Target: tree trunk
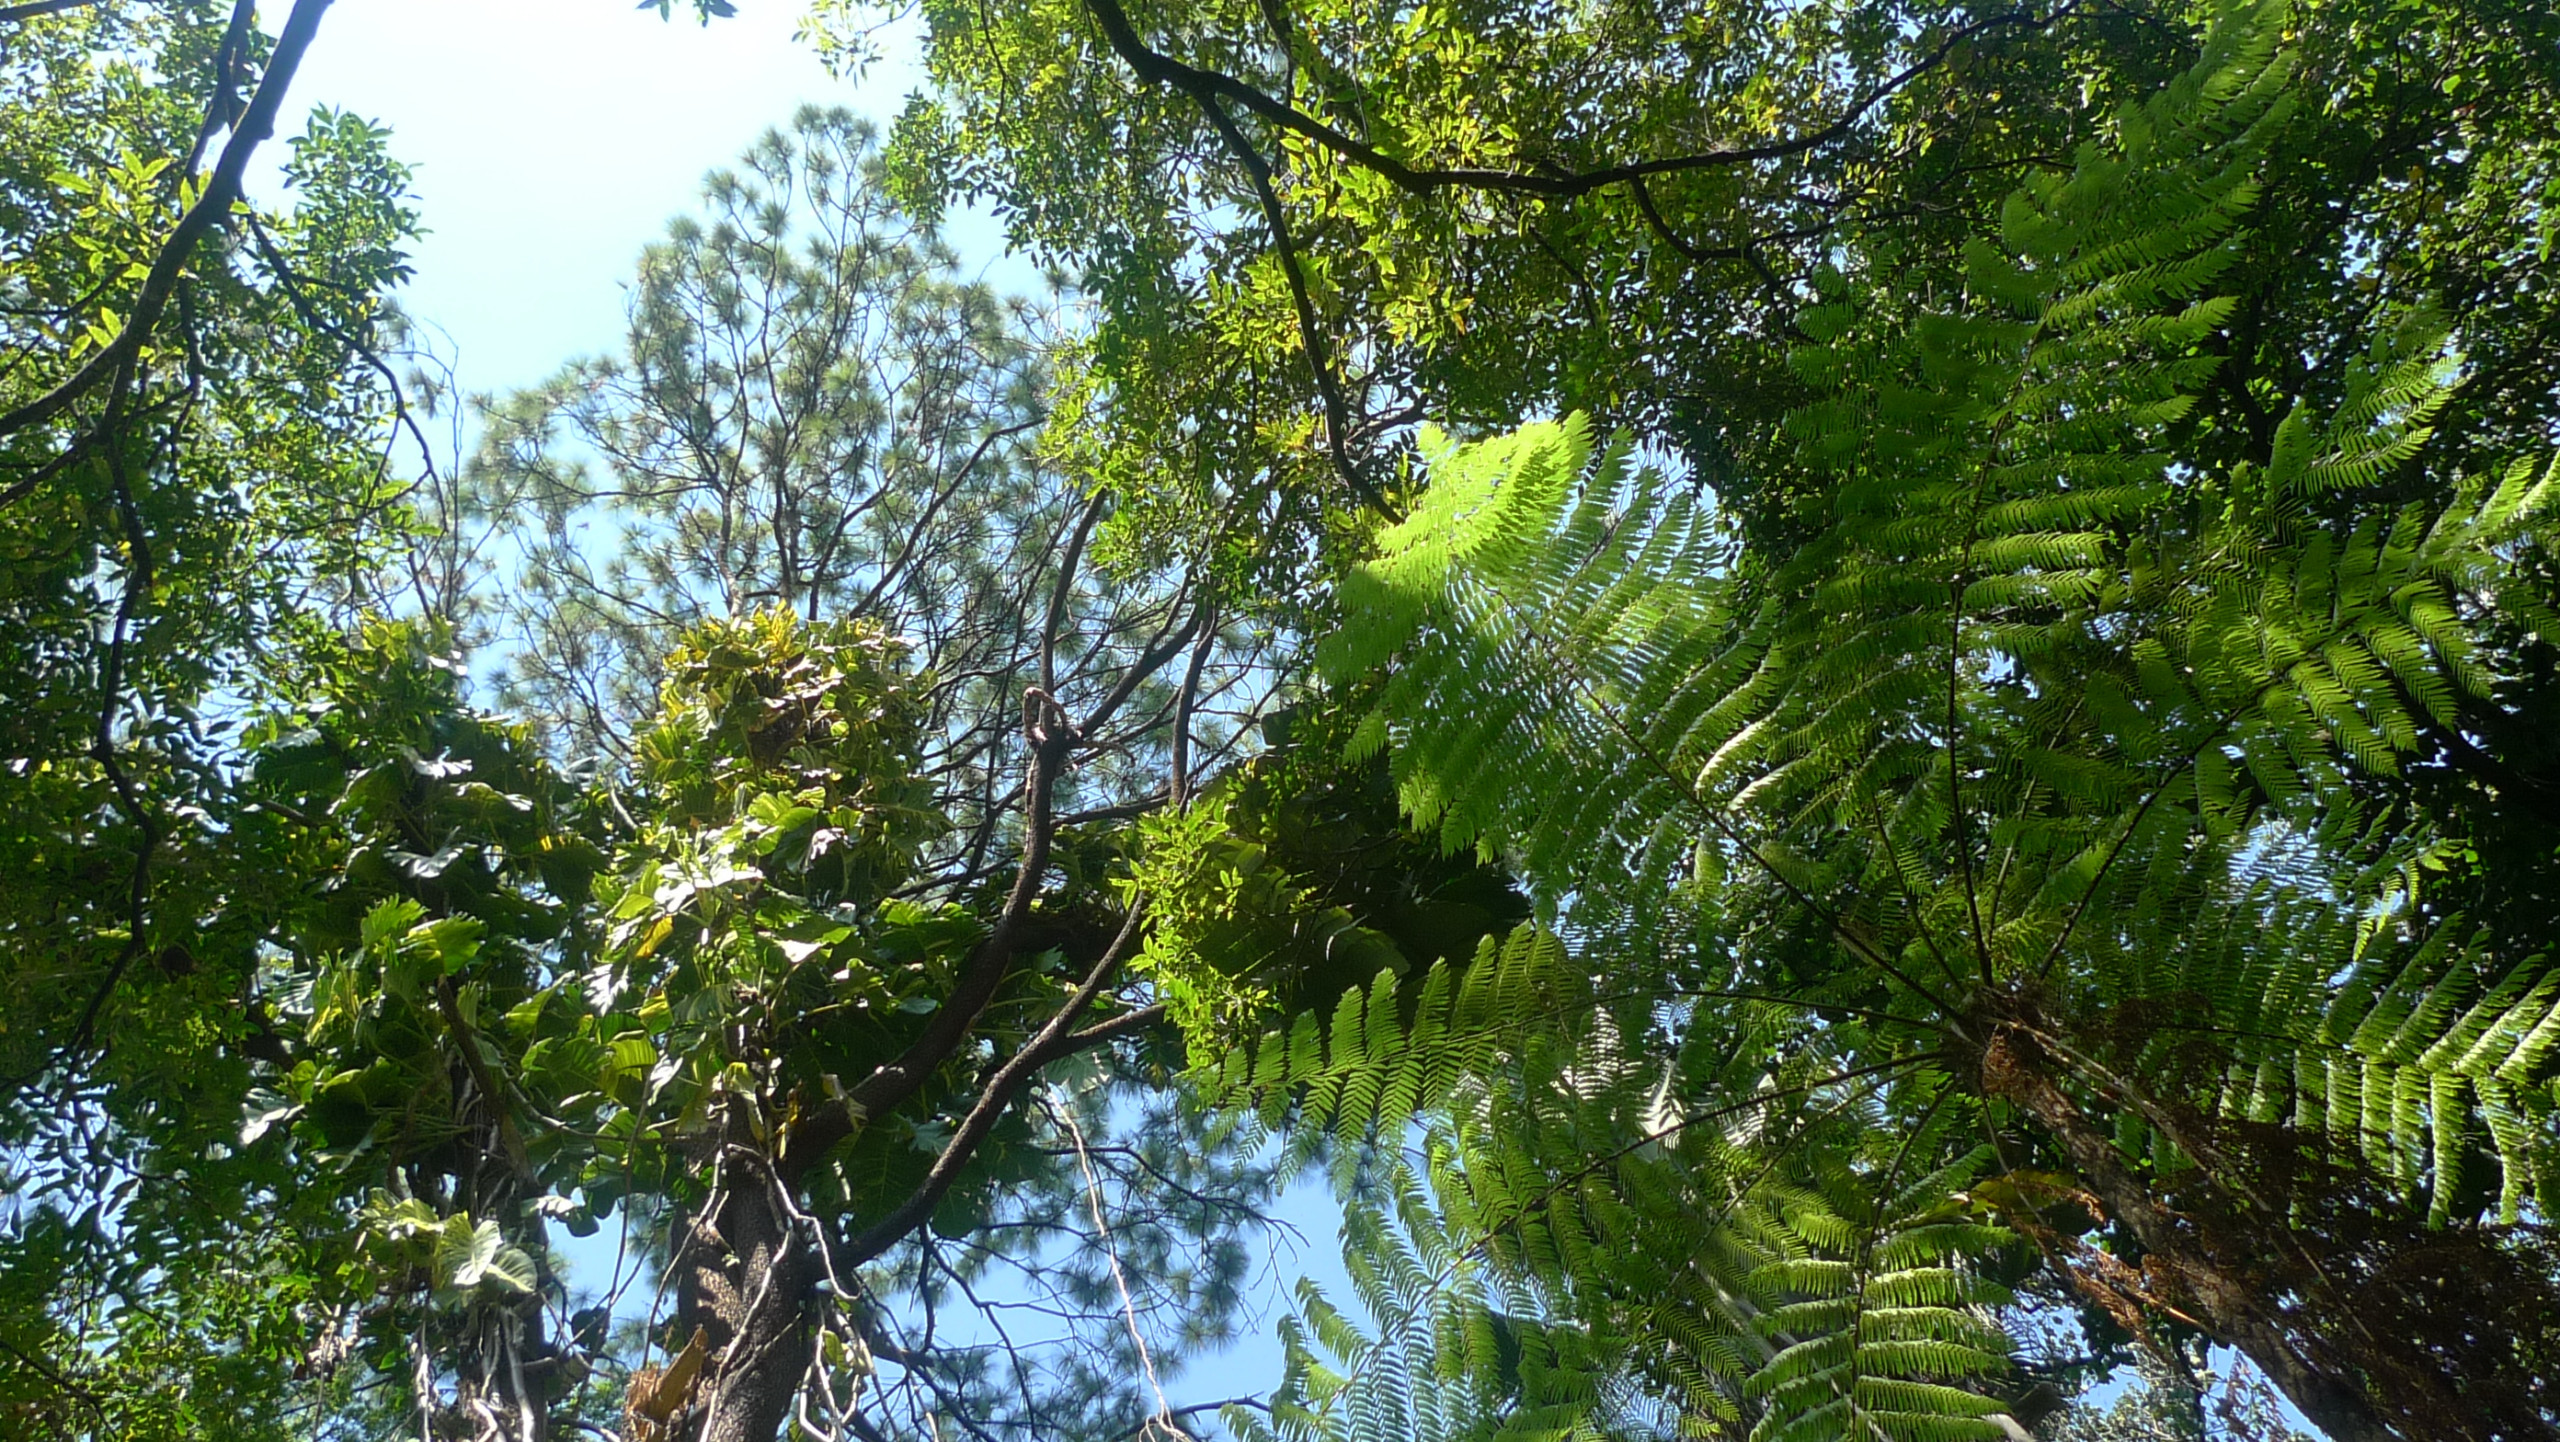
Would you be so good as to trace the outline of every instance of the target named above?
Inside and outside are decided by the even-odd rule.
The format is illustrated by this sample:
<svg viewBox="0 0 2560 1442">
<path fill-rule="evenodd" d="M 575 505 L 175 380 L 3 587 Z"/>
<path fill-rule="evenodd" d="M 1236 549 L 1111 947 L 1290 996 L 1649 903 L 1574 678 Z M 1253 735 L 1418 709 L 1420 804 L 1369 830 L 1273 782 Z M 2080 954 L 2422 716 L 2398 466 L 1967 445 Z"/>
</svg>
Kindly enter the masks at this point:
<svg viewBox="0 0 2560 1442">
<path fill-rule="evenodd" d="M 700 1376 L 689 1399 L 671 1399 L 670 1434 L 690 1442 L 772 1442 L 782 1429 L 809 1358 L 811 1336 L 809 1312 L 819 1272 L 809 1241 L 798 1236 L 780 1207 L 773 1177 L 759 1164 L 737 1165 L 717 1212 L 687 1224 L 678 1260 L 678 1334 L 699 1336 L 704 1344 Z"/>
<path fill-rule="evenodd" d="M 543 1334 L 539 1301 L 529 1297 L 520 1305 L 481 1314 L 454 1364 L 454 1411 L 472 1438 L 496 1442 L 547 1442 L 551 1407 L 541 1384 L 551 1361 Z"/>
<path fill-rule="evenodd" d="M 2148 1253 L 2141 1272 L 2150 1304 L 2171 1307 L 2201 1325 L 2217 1341 L 2236 1348 L 2258 1366 L 2332 1442 L 2404 1442 L 2402 1433 L 2389 1425 L 2357 1379 L 2323 1364 L 2295 1342 L 2303 1322 L 2283 1316 L 2280 1296 L 2263 1275 L 2242 1275 L 2230 1259 L 2254 1253 L 2279 1270 L 2291 1270 L 2289 1262 L 2266 1255 L 2266 1243 L 2280 1248 L 2298 1239 L 2258 1238 L 2258 1247 L 2233 1251 L 2234 1238 L 2210 1236 L 2194 1219 L 2175 1212 L 2128 1167 L 2110 1139 L 2057 1084 L 2039 1047 L 2006 1029 L 1987 1045 L 1982 1060 L 1983 1092 L 2013 1102 L 2034 1117 L 2065 1153 L 2087 1187 Z M 2322 1320 L 2351 1326 L 2351 1319 L 2333 1317 Z"/>
</svg>

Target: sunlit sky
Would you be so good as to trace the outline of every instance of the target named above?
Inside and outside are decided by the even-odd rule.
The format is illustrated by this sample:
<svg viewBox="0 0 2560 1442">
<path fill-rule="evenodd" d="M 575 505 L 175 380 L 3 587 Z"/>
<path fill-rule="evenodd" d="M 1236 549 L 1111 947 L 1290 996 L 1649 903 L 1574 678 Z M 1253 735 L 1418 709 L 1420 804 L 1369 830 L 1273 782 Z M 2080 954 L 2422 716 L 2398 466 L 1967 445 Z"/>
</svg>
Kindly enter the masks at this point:
<svg viewBox="0 0 2560 1442">
<path fill-rule="evenodd" d="M 405 306 L 450 334 L 464 387 L 489 392 L 538 381 L 568 359 L 613 345 L 623 332 L 624 285 L 641 247 L 691 203 L 701 178 L 805 102 L 841 105 L 887 120 L 914 81 L 913 48 L 892 35 L 892 54 L 858 81 L 831 79 L 808 47 L 792 42 L 800 7 L 785 0 L 739 0 L 739 16 L 703 27 L 682 12 L 672 23 L 633 9 L 630 0 L 336 0 L 301 70 L 288 115 L 325 103 L 391 126 L 395 155 L 414 167 L 414 188 L 431 232 L 417 248 Z M 995 241 L 979 227 L 979 257 L 991 257 Z"/>
</svg>

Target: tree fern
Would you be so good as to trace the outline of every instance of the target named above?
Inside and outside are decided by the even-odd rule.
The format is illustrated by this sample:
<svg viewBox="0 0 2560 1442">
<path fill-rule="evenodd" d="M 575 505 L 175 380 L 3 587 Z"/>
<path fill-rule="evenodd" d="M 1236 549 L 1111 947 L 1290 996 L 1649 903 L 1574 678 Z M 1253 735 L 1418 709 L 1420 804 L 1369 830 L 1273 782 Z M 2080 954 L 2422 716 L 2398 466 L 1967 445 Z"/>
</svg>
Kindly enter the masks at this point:
<svg viewBox="0 0 2560 1442">
<path fill-rule="evenodd" d="M 1883 1436 L 2000 1438 L 2000 1400 L 1973 1386 L 2005 1372 L 2004 1347 L 1982 1311 L 2008 1296 L 1965 1252 L 2018 1243 L 1957 1194 L 1984 1160 L 1960 1146 L 1958 1160 L 1922 1172 L 1962 1110 L 1940 1106 L 1922 1138 L 1870 1145 L 1887 1110 L 1925 1109 L 1946 1078 L 1900 1066 L 1849 1076 L 1823 1038 L 1794 1038 L 1788 1057 L 1735 1049 L 1725 1028 L 1696 1027 L 1665 1070 L 1619 1037 L 1602 1009 L 1518 1035 L 1514 1052 L 1443 1096 L 1437 1115 L 1395 1139 L 1379 1185 L 1352 1205 L 1345 1243 L 1355 1289 L 1379 1331 L 1366 1335 L 1318 1292 L 1303 1296 L 1296 1362 L 1307 1410 L 1282 1412 L 1286 1435 L 1501 1436 L 1831 1436 L 1844 1415 Z M 1694 1092 L 1737 1094 L 1735 1104 L 1693 1107 L 1678 1098 Z"/>
<path fill-rule="evenodd" d="M 1390 1154 L 1421 1136 L 1434 1210 L 1399 1212 L 1447 1284 L 1369 1298 L 1387 1320 L 1444 1307 L 1454 1347 L 1518 1311 L 1595 1370 L 1544 1399 L 1503 1392 L 1491 1416 L 1607 1430 L 1606 1378 L 1632 1378 L 1701 1436 L 2000 1436 L 2003 1343 L 1986 1318 L 2026 1239 L 2085 1297 L 2120 1316 L 2182 1314 L 2247 1350 L 2324 1426 L 2369 1435 L 2505 1435 L 2465 1370 L 2498 1367 L 2496 1350 L 2425 1337 L 2444 1306 L 2392 1269 L 2456 1254 L 2544 1296 L 2551 1276 L 2468 1199 L 2494 1166 L 2495 1224 L 2548 1213 L 2560 975 L 2540 957 L 2494 955 L 2411 887 L 2437 844 L 2364 817 L 2355 778 L 2388 773 L 2492 683 L 2483 616 L 2560 631 L 2508 578 L 2546 526 L 2560 473 L 2527 465 L 2430 501 L 2376 505 L 2375 486 L 2417 453 L 2454 374 L 2429 316 L 2391 321 L 2325 415 L 2297 406 L 2251 462 L 2207 469 L 2181 451 L 2228 303 L 2213 294 L 2289 101 L 2274 9 L 2227 14 L 2195 70 L 2058 173 L 2029 181 L 1969 256 L 1962 296 L 1910 298 L 1881 273 L 1827 276 L 1797 367 L 1821 396 L 1794 416 L 1793 533 L 1742 538 L 1704 495 L 1640 470 L 1573 419 L 1470 445 L 1433 441 L 1429 489 L 1343 590 L 1355 624 L 1321 652 L 1326 674 L 1378 697 L 1355 747 L 1387 749 L 1409 815 L 1527 877 L 1565 943 L 1538 931 L 1408 987 L 1381 982 L 1233 1064 L 1229 1083 Z M 1417 1375 L 1337 1330 L 1337 1397 Z M 2013 1176 L 2063 1175 L 2103 1228 L 2058 1231 Z M 2318 1265 L 2321 1246 L 2368 1258 L 2344 1279 Z M 1977 1153 L 1985 1134 L 2056 1173 Z M 1585 978 L 1647 978 L 1641 998 Z"/>
</svg>

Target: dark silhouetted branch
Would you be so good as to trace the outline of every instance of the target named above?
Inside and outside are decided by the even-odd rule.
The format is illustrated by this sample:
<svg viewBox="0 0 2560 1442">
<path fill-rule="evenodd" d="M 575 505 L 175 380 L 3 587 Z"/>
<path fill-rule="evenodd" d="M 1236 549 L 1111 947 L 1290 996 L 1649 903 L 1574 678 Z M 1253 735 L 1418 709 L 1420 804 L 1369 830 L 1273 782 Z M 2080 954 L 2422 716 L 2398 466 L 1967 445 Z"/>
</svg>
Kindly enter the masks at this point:
<svg viewBox="0 0 2560 1442">
<path fill-rule="evenodd" d="M 0 416 L 0 438 L 17 433 L 52 420 L 132 362 L 164 311 L 199 241 L 227 215 L 240 196 L 245 171 L 257 147 L 271 135 L 285 94 L 331 0 L 295 0 L 256 91 L 221 154 L 204 189 L 161 246 L 116 336 L 77 370 L 43 394 Z"/>
</svg>

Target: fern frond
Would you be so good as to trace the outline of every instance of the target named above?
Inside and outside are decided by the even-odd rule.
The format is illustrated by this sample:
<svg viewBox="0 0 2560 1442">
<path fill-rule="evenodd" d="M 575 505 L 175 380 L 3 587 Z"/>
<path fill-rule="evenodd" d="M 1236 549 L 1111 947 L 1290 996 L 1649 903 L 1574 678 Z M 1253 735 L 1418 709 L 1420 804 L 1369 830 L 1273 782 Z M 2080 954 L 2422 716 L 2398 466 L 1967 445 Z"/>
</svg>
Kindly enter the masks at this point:
<svg viewBox="0 0 2560 1442">
<path fill-rule="evenodd" d="M 2560 1037 L 2560 968 L 2490 950 L 2384 879 L 2410 852 L 2365 824 L 2360 778 L 2391 774 L 2493 686 L 2483 607 L 2560 631 L 2513 582 L 2516 550 L 2547 535 L 2560 470 L 2519 467 L 2445 500 L 2384 510 L 2359 494 L 2417 454 L 2451 377 L 2441 329 L 2421 314 L 2392 325 L 2333 409 L 2285 416 L 2261 462 L 2210 471 L 2177 454 L 2231 306 L 2217 293 L 2289 101 L 2274 9 L 2219 25 L 2200 65 L 2057 175 L 2030 181 L 1968 254 L 1965 293 L 1917 306 L 1885 277 L 1825 276 L 1794 368 L 1818 397 L 1786 421 L 1799 533 L 1782 549 L 1747 549 L 1708 497 L 1595 440 L 1579 416 L 1469 445 L 1427 438 L 1428 489 L 1341 588 L 1348 625 L 1319 648 L 1322 675 L 1374 700 L 1357 745 L 1386 752 L 1405 812 L 1449 846 L 1494 854 L 1536 891 L 1544 924 L 1417 979 L 1380 981 L 1227 1062 L 1230 1095 L 1329 1132 L 1396 1201 L 1361 1224 L 1358 1287 L 1378 1336 L 1309 1310 L 1340 1384 L 1315 1411 L 1421 1435 L 1499 1417 L 1564 1436 L 1627 1407 L 1671 1407 L 1716 1436 L 1994 1438 L 2009 1358 L 1988 1263 L 2018 1242 L 1973 1200 L 1993 1093 L 1983 1032 L 2010 1017 L 2069 1034 L 2062 1079 L 2111 1104 L 2100 1139 L 2165 1188 L 2212 1168 L 2211 1141 L 2245 1124 L 2314 1140 L 2445 1225 L 2493 1158 L 2505 1217 L 2560 1200 L 2549 1076 Z M 1414 1404 L 1418 1336 L 1500 1385 Z"/>
</svg>

